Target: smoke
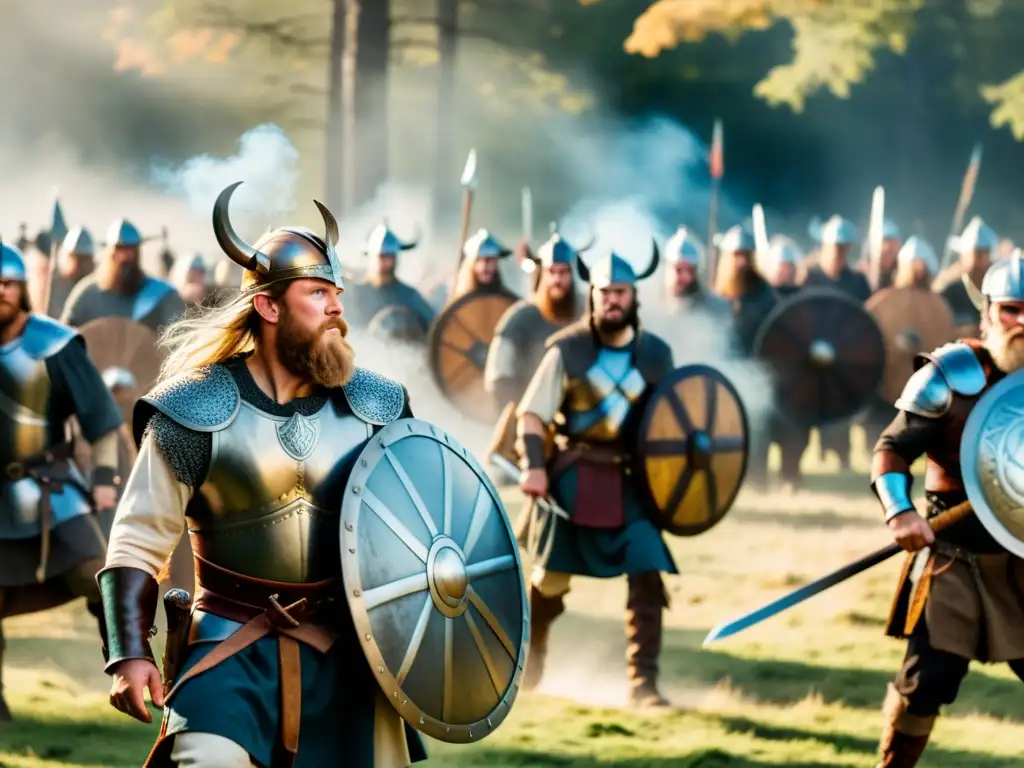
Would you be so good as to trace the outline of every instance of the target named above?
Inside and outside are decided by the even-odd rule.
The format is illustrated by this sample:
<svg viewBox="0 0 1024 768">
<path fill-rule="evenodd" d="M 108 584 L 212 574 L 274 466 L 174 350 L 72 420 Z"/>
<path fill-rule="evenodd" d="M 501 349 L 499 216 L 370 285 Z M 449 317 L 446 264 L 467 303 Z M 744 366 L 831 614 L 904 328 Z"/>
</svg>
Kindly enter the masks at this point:
<svg viewBox="0 0 1024 768">
<path fill-rule="evenodd" d="M 238 153 L 221 159 L 208 154 L 193 157 L 178 166 L 154 163 L 151 174 L 154 183 L 169 194 L 183 199 L 192 213 L 198 217 L 208 217 L 217 197 L 224 188 L 235 182 L 243 182 L 232 198 L 232 220 L 239 222 L 239 229 L 248 229 L 255 225 L 261 229 L 269 222 L 281 221 L 296 210 L 296 192 L 300 181 L 299 152 L 282 129 L 272 124 L 263 124 L 246 131 L 238 140 Z"/>
</svg>

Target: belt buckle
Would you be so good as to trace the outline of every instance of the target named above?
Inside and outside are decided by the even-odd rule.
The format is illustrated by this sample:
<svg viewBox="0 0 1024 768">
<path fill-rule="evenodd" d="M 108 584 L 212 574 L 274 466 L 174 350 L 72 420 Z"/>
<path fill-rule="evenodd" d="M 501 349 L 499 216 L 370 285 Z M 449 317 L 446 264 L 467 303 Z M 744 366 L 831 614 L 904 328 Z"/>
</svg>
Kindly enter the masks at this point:
<svg viewBox="0 0 1024 768">
<path fill-rule="evenodd" d="M 12 462 L 5 467 L 5 473 L 10 480 L 15 482 L 20 480 L 27 476 L 27 472 L 24 465 L 20 462 Z"/>
</svg>

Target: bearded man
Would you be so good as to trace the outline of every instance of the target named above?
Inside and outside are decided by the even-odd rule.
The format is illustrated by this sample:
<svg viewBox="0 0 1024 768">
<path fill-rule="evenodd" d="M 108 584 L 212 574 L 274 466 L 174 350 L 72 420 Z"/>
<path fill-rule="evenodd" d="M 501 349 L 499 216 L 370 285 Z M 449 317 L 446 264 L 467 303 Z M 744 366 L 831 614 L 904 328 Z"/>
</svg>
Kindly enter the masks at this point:
<svg viewBox="0 0 1024 768">
<path fill-rule="evenodd" d="M 905 663 L 889 688 L 884 710 L 886 721 L 881 742 L 882 768 L 912 768 L 922 756 L 941 708 L 954 702 L 971 661 L 1004 662 L 1024 681 L 1024 563 L 1001 547 L 974 514 L 936 535 L 910 501 L 911 464 L 924 454 L 927 458 L 925 486 L 929 517 L 966 500 L 959 457 L 962 434 L 970 411 L 985 392 L 1024 363 L 1024 264 L 1019 255 L 991 266 L 982 283 L 983 338 L 958 340 L 919 358 L 919 368 L 910 379 L 896 404 L 898 414 L 876 444 L 872 470 L 872 487 L 881 504 L 887 524 L 896 542 L 912 555 L 904 569 L 886 634 L 907 640 Z"/>
<path fill-rule="evenodd" d="M 339 232 L 333 215 L 318 203 L 328 232 L 324 238 L 305 228 L 277 228 L 250 247 L 232 229 L 227 209 L 235 183 L 220 193 L 212 219 L 218 242 L 227 255 L 246 269 L 240 295 L 222 307 L 208 308 L 167 328 L 164 339 L 171 348 L 159 384 L 136 405 L 133 428 L 141 449 L 115 518 L 105 569 L 98 576 L 110 631 L 108 672 L 113 676 L 111 702 L 116 708 L 146 723 L 151 719 L 143 698 L 147 686 L 156 705 L 167 704 L 160 738 L 145 765 L 202 768 L 265 766 L 392 768 L 426 757 L 420 740 L 385 700 L 363 655 L 345 600 L 340 598 L 339 511 L 355 456 L 382 426 L 411 413 L 403 386 L 354 365 L 340 298 L 344 287 L 335 247 Z M 189 621 L 165 651 L 166 697 L 149 642 L 158 588 L 156 578 L 187 524 L 193 546 L 197 591 Z"/>
<path fill-rule="evenodd" d="M 808 270 L 803 284 L 808 287 L 819 288 L 830 288 L 841 292 L 860 302 L 866 301 L 871 296 L 871 288 L 866 275 L 849 267 L 849 255 L 858 238 L 857 230 L 853 223 L 836 214 L 823 225 L 820 236 L 819 263 Z"/>
<path fill-rule="evenodd" d="M 681 226 L 665 244 L 665 259 L 667 267 L 665 271 L 665 280 L 668 308 L 672 313 L 681 315 L 691 312 L 703 312 L 718 321 L 731 321 L 731 308 L 726 301 L 706 288 L 701 281 L 699 271 L 705 260 L 705 250 L 692 232 Z"/>
<path fill-rule="evenodd" d="M 459 268 L 454 290 L 451 295 L 449 303 L 467 294 L 480 292 L 516 296 L 504 285 L 500 268 L 500 261 L 510 255 L 512 251 L 504 246 L 490 233 L 485 229 L 480 229 L 466 241 L 463 250 L 463 258 Z"/>
<path fill-rule="evenodd" d="M 123 218 L 111 224 L 106 236 L 106 251 L 93 274 L 85 278 L 71 291 L 61 317 L 62 322 L 74 326 L 80 326 L 92 320 L 104 317 L 124 317 L 146 326 L 155 331 L 167 326 L 185 311 L 185 303 L 174 287 L 168 282 L 145 274 L 140 265 L 141 246 L 143 239 L 135 226 Z"/>
<path fill-rule="evenodd" d="M 381 331 L 386 337 L 420 341 L 425 339 L 435 316 L 435 311 L 415 287 L 398 279 L 396 273 L 399 253 L 416 248 L 419 238 L 409 242 L 403 242 L 383 223 L 372 231 L 363 250 L 370 260 L 365 282 L 353 285 L 349 311 L 352 324 L 357 327 L 369 327 L 374 331 Z"/>
<path fill-rule="evenodd" d="M 659 251 L 655 245 L 651 265 L 638 277 L 628 262 L 612 252 L 589 269 L 579 258 L 576 265 L 582 279 L 590 283 L 587 316 L 549 339 L 548 350 L 516 409 L 523 492 L 535 499 L 551 495 L 569 515 L 569 520 L 549 514 L 534 533 L 541 551 L 535 556 L 530 592 L 531 617 L 530 654 L 522 685 L 526 690 L 539 684 L 543 673 L 551 624 L 562 613 L 572 574 L 606 579 L 627 574 L 627 673 L 630 684 L 630 701 L 637 706 L 666 706 L 657 686 L 663 611 L 669 604 L 660 573 L 677 573 L 676 566 L 629 472 L 629 425 L 657 381 L 673 370 L 672 352 L 663 339 L 639 328 L 636 284 L 656 272 Z M 549 460 L 549 436 L 557 433 L 553 454 Z"/>
<path fill-rule="evenodd" d="M 524 257 L 534 265 L 534 288 L 532 297 L 512 305 L 500 318 L 490 345 L 484 370 L 484 384 L 487 391 L 493 394 L 499 406 L 518 402 L 544 355 L 546 341 L 550 336 L 578 319 L 580 315 L 573 276 L 574 264 L 580 253 L 558 233 L 554 232 L 549 239 L 539 247 L 536 256 L 524 246 Z"/>
<path fill-rule="evenodd" d="M 205 301 L 213 293 L 208 285 L 208 269 L 201 254 L 194 252 L 183 254 L 175 259 L 174 263 L 169 275 L 169 281 L 176 289 L 187 306 L 195 306 Z"/>
<path fill-rule="evenodd" d="M 101 637 L 105 637 L 102 608 L 94 574 L 102 567 L 108 527 L 116 501 L 116 487 L 120 482 L 115 471 L 121 414 L 86 352 L 84 341 L 76 331 L 30 310 L 24 258 L 18 250 L 0 242 L 0 618 L 46 609 L 85 596 L 89 611 L 99 620 Z M 89 484 L 75 464 L 72 446 L 65 436 L 69 418 L 76 417 L 82 435 L 92 446 L 94 463 Z M 0 681 L 0 721 L 11 720 Z M 3 635 L 0 629 L 0 665 L 4 648 Z"/>
<path fill-rule="evenodd" d="M 76 226 L 67 233 L 58 256 L 57 271 L 52 277 L 51 288 L 46 314 L 51 317 L 59 317 L 72 290 L 84 278 L 93 272 L 95 266 L 94 259 L 95 250 L 93 240 L 89 231 L 81 226 Z"/>
<path fill-rule="evenodd" d="M 959 257 L 957 262 L 944 269 L 935 279 L 932 288 L 945 298 L 954 314 L 954 321 L 960 334 L 973 335 L 978 331 L 981 318 L 961 279 L 965 274 L 975 286 L 980 284 L 992 263 L 992 254 L 998 244 L 998 234 L 980 217 L 974 217 L 954 243 L 954 248 Z"/>
</svg>

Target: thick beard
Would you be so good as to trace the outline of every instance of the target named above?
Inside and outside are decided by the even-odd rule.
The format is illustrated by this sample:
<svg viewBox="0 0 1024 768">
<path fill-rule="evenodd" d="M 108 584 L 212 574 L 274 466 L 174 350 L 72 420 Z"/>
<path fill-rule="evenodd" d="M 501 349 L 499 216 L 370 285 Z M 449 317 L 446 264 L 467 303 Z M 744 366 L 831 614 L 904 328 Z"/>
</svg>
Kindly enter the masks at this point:
<svg viewBox="0 0 1024 768">
<path fill-rule="evenodd" d="M 129 296 L 134 295 L 141 286 L 145 276 L 138 263 L 134 261 L 128 261 L 118 264 L 111 259 L 106 259 L 100 263 L 96 271 L 98 285 L 102 290 L 112 291 Z"/>
<path fill-rule="evenodd" d="M 293 374 L 327 388 L 338 388 L 347 383 L 355 370 L 354 351 L 346 340 L 348 327 L 344 320 L 337 318 L 326 321 L 317 331 L 310 333 L 292 321 L 286 309 L 283 309 L 279 326 L 277 344 L 277 354 L 283 365 Z M 330 328 L 337 328 L 341 335 L 326 334 Z"/>
<path fill-rule="evenodd" d="M 1000 328 L 991 328 L 986 335 L 985 345 L 997 367 L 1005 373 L 1011 373 L 1024 366 L 1024 344 L 1018 344 L 1014 341 L 1024 337 L 1024 328 L 1014 328 L 1008 332 Z"/>
<path fill-rule="evenodd" d="M 723 272 L 717 286 L 717 292 L 724 298 L 731 301 L 741 298 L 752 289 L 756 280 L 756 273 L 752 267 L 747 267 L 743 269 L 733 269 L 728 272 Z"/>
<path fill-rule="evenodd" d="M 624 312 L 621 318 L 617 319 L 613 319 L 602 317 L 595 317 L 595 326 L 599 332 L 609 334 L 616 333 L 632 326 L 636 326 L 638 315 L 638 308 L 635 301 Z"/>
<path fill-rule="evenodd" d="M 577 316 L 577 305 L 575 291 L 571 288 L 559 299 L 553 299 L 548 289 L 542 285 L 536 296 L 535 301 L 541 313 L 545 318 L 555 322 L 568 322 L 574 320 Z"/>
</svg>

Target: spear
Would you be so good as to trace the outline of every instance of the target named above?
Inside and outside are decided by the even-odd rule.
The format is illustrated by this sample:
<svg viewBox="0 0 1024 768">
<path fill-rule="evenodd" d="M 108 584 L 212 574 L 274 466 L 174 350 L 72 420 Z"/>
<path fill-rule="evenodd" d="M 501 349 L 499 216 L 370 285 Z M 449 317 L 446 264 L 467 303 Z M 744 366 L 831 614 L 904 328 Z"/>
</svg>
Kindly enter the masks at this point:
<svg viewBox="0 0 1024 768">
<path fill-rule="evenodd" d="M 714 244 L 717 231 L 717 217 L 718 199 L 721 180 L 724 174 L 724 152 L 722 123 L 720 119 L 714 120 L 712 143 L 709 155 L 709 165 L 711 184 L 709 207 L 707 265 L 707 282 L 710 287 L 714 284 L 718 251 Z"/>
<path fill-rule="evenodd" d="M 48 315 L 52 313 L 50 305 L 53 294 L 54 285 L 59 272 L 58 263 L 64 239 L 68 232 L 66 222 L 56 190 L 55 189 L 50 231 L 49 263 L 41 303 L 41 310 Z"/>
<path fill-rule="evenodd" d="M 978 143 L 974 146 L 970 160 L 962 182 L 960 194 L 954 215 L 950 235 L 947 239 L 943 259 L 943 267 L 947 267 L 952 260 L 954 239 L 959 235 L 963 227 L 963 222 L 973 197 L 976 182 L 980 169 L 983 149 L 982 144 Z"/>
<path fill-rule="evenodd" d="M 458 253 L 456 268 L 456 277 L 462 263 L 464 246 L 468 237 L 474 192 L 476 187 L 477 158 L 475 149 L 470 149 L 460 182 L 463 188 L 463 202 Z"/>
<path fill-rule="evenodd" d="M 881 284 L 881 271 L 882 267 L 881 260 L 884 241 L 885 217 L 885 191 L 883 186 L 879 186 L 874 189 L 870 214 L 867 243 L 868 249 L 868 268 L 870 285 L 872 290 L 878 290 Z"/>
</svg>

